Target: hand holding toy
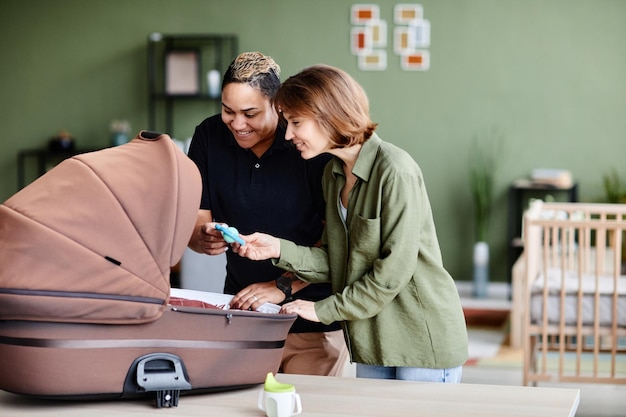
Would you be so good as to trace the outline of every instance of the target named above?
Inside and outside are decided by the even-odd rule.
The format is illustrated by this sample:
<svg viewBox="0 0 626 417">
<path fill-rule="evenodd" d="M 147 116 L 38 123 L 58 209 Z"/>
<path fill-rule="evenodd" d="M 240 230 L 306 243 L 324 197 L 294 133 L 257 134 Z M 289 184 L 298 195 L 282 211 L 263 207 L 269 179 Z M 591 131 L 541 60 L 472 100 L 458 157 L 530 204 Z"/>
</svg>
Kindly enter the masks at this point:
<svg viewBox="0 0 626 417">
<path fill-rule="evenodd" d="M 227 228 L 219 224 L 215 224 L 215 228 L 223 234 L 224 240 L 228 243 L 232 243 L 236 242 L 243 246 L 246 242 L 239 236 L 238 230 L 234 227 L 229 227 Z"/>
</svg>

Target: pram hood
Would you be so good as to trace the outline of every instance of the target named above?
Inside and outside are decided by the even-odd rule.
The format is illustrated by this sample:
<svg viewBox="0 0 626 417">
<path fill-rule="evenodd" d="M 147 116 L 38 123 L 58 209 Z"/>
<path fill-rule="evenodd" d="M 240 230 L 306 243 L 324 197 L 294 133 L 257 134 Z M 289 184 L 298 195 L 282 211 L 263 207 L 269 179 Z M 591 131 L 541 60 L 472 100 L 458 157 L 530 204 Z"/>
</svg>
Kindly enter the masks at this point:
<svg viewBox="0 0 626 417">
<path fill-rule="evenodd" d="M 181 259 L 194 227 L 199 207 L 202 185 L 197 167 L 167 135 L 142 131 L 130 142 L 121 146 L 75 156 L 65 160 L 0 205 L 0 319 L 89 323 L 131 324 L 153 321 L 161 316 L 169 298 L 170 286 L 170 267 Z"/>
</svg>

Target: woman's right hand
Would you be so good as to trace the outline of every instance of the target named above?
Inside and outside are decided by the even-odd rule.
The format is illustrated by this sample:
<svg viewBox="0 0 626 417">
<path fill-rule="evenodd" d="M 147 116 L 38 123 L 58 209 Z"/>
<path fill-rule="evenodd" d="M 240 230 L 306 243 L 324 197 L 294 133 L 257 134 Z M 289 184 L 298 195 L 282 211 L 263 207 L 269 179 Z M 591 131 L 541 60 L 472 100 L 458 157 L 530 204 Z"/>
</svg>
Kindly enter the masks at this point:
<svg viewBox="0 0 626 417">
<path fill-rule="evenodd" d="M 250 235 L 240 235 L 245 240 L 246 244 L 242 246 L 236 243 L 232 244 L 233 251 L 237 253 L 241 256 L 253 260 L 263 260 L 281 257 L 280 256 L 280 240 L 277 238 L 267 234 L 257 232 Z"/>
</svg>

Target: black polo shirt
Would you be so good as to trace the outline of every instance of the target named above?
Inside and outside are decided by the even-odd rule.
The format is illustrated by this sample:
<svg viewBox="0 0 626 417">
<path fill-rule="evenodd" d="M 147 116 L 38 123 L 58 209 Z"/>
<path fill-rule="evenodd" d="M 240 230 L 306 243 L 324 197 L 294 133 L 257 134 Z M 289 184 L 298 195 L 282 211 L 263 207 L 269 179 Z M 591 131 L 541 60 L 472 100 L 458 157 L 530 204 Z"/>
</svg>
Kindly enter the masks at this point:
<svg viewBox="0 0 626 417">
<path fill-rule="evenodd" d="M 282 126 L 277 129 L 276 137 L 270 148 L 259 158 L 251 151 L 240 147 L 219 114 L 206 119 L 196 128 L 188 154 L 198 167 L 202 176 L 203 186 L 201 208 L 211 210 L 215 222 L 223 222 L 235 227 L 243 234 L 262 232 L 290 240 L 301 245 L 312 246 L 320 239 L 323 228 L 324 203 L 321 187 L 322 172 L 330 156 L 324 155 L 305 161 L 291 143 L 284 139 L 285 131 Z M 253 283 L 274 280 L 285 271 L 272 265 L 271 261 L 251 261 L 228 250 L 224 293 L 234 294 Z M 293 297 L 315 301 L 331 295 L 331 284 L 313 284 L 296 293 Z M 310 322 L 299 318 L 290 331 L 295 332 L 327 331 L 340 329 L 337 324 L 330 326 Z"/>
</svg>

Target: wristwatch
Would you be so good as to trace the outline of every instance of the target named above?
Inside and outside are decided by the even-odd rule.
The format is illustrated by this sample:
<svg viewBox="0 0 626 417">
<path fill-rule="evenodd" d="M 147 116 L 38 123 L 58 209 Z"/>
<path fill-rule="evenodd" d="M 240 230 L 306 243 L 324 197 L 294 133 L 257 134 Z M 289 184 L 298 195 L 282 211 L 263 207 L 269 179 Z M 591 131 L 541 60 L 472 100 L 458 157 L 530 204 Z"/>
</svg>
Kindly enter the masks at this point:
<svg viewBox="0 0 626 417">
<path fill-rule="evenodd" d="M 280 277 L 276 279 L 276 284 L 277 288 L 281 290 L 285 295 L 285 299 L 283 303 L 289 302 L 293 300 L 292 293 L 292 281 L 290 278 L 283 276 Z"/>
</svg>

